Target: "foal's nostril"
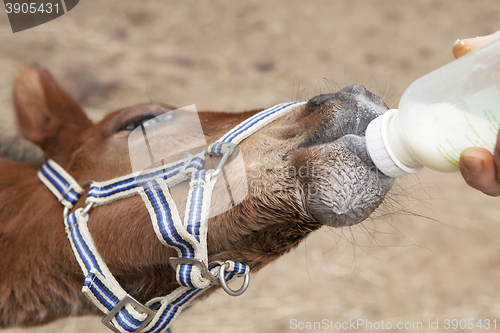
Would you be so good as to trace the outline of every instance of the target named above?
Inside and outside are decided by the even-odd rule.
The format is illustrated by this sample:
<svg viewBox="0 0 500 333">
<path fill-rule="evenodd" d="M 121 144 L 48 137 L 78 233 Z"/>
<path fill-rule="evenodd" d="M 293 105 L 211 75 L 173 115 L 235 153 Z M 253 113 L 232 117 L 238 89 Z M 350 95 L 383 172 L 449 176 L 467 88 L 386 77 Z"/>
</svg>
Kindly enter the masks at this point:
<svg viewBox="0 0 500 333">
<path fill-rule="evenodd" d="M 313 111 L 318 107 L 333 100 L 337 100 L 341 101 L 343 100 L 363 98 L 366 100 L 370 101 L 382 108 L 387 109 L 387 107 L 383 100 L 374 94 L 367 90 L 364 86 L 360 85 L 353 85 L 345 87 L 336 93 L 330 94 L 324 94 L 318 95 L 310 99 L 307 104 L 306 107 L 309 112 Z"/>
<path fill-rule="evenodd" d="M 313 110 L 317 107 L 331 100 L 334 98 L 334 94 L 320 94 L 322 95 L 318 95 L 310 99 L 306 105 L 307 109 L 312 111 Z"/>
</svg>

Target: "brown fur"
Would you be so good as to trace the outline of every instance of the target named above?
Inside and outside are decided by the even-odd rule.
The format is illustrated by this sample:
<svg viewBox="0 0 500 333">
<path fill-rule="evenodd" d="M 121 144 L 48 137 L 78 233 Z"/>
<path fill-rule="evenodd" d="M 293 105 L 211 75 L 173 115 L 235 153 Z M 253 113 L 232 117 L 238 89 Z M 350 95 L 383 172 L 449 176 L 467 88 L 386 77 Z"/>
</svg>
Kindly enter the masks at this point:
<svg viewBox="0 0 500 333">
<path fill-rule="evenodd" d="M 0 158 L 0 272 L 0 326 L 40 324 L 62 316 L 100 313 L 80 292 L 84 278 L 67 240 L 62 219 L 62 206 L 37 178 L 36 173 L 40 165 L 20 163 Z M 236 260 L 250 265 L 253 273 L 298 245 L 309 233 L 322 225 L 310 210 L 307 201 L 307 185 L 286 168 L 298 168 L 309 162 L 304 152 L 296 153 L 295 148 L 317 125 L 324 123 L 326 113 L 323 103 L 319 103 L 296 111 L 255 134 L 240 145 L 247 168 L 249 192 L 244 201 L 232 209 L 209 220 L 208 240 L 209 260 Z M 37 66 L 22 68 L 14 86 L 14 98 L 21 134 L 42 148 L 46 158 L 52 158 L 64 168 L 81 184 L 89 179 L 100 181 L 131 173 L 126 142 L 128 133 L 116 132 L 122 123 L 132 117 L 148 112 L 165 111 L 169 106 L 156 103 L 143 104 L 115 111 L 94 126 L 71 96 L 62 90 L 47 71 Z M 102 256 L 117 279 L 132 296 L 142 302 L 168 293 L 177 287 L 173 270 L 168 263 L 168 258 L 175 255 L 175 251 L 160 244 L 153 230 L 149 216 L 142 200 L 137 196 L 93 209 L 90 214 L 89 229 Z M 238 113 L 201 112 L 200 119 L 207 142 L 212 142 L 234 126 L 257 111 Z M 382 196 L 373 201 L 371 211 L 380 203 Z M 76 207 L 81 207 L 85 201 L 83 197 Z"/>
</svg>

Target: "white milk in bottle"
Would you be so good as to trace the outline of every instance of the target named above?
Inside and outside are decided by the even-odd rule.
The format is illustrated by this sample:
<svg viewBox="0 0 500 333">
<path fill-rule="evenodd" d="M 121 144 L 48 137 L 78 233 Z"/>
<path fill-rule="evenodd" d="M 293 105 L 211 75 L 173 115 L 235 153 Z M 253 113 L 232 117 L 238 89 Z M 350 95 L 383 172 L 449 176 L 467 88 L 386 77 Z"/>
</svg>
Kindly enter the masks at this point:
<svg viewBox="0 0 500 333">
<path fill-rule="evenodd" d="M 412 83 L 404 93 L 397 109 L 390 110 L 371 122 L 366 131 L 366 142 L 368 153 L 381 172 L 391 177 L 398 177 L 417 172 L 425 166 L 434 170 L 444 172 L 458 171 L 459 156 L 466 147 L 483 147 L 493 152 L 500 123 L 500 39 L 444 66 Z"/>
</svg>

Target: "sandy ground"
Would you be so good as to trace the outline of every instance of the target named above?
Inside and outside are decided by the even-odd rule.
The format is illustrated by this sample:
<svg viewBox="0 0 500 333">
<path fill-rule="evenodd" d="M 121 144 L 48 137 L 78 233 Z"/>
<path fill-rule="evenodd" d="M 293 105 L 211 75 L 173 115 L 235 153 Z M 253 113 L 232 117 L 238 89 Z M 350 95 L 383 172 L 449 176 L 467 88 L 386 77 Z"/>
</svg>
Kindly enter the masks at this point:
<svg viewBox="0 0 500 333">
<path fill-rule="evenodd" d="M 1 127 L 4 134 L 13 132 L 11 82 L 18 63 L 38 62 L 49 68 L 67 90 L 75 96 L 95 119 L 116 108 L 153 99 L 179 106 L 194 104 L 200 109 L 233 111 L 268 106 L 274 103 L 295 99 L 307 99 L 319 93 L 333 92 L 343 86 L 358 83 L 382 97 L 390 107 L 396 107 L 402 92 L 412 81 L 452 60 L 451 46 L 456 39 L 491 33 L 499 29 L 500 8 L 498 1 L 356 0 L 327 1 L 183 1 L 82 0 L 76 8 L 56 21 L 12 35 L 5 12 L 0 12 L 0 83 Z M 490 329 L 485 329 L 485 319 L 496 320 L 497 330 L 500 326 L 499 201 L 468 188 L 458 174 L 439 174 L 425 170 L 418 175 L 399 180 L 385 204 L 361 225 L 342 230 L 322 229 L 311 236 L 296 250 L 252 277 L 251 288 L 242 297 L 234 298 L 219 292 L 188 310 L 173 326 L 174 332 L 277 332 L 310 331 L 296 328 L 299 324 L 324 320 L 341 323 L 361 319 L 373 323 L 343 330 L 351 332 L 378 332 L 389 331 L 412 332 L 445 331 L 446 320 L 482 322 L 483 328 L 447 330 L 457 332 L 493 331 L 493 321 Z M 66 319 L 33 329 L 8 329 L 0 332 L 107 332 L 96 317 Z M 422 322 L 423 329 L 395 329 L 399 323 Z M 381 329 L 381 321 L 393 324 L 393 329 Z M 429 323 L 437 321 L 440 329 L 428 330 Z M 336 331 L 329 327 L 315 331 Z"/>
</svg>

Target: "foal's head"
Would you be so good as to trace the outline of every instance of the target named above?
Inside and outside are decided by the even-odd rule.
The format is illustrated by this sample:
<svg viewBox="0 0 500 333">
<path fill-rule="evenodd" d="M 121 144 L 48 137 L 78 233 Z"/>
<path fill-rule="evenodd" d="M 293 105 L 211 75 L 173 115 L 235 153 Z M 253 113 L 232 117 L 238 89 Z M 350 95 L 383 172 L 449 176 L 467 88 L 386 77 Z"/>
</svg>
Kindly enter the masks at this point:
<svg viewBox="0 0 500 333">
<path fill-rule="evenodd" d="M 293 248 L 311 231 L 323 225 L 338 227 L 354 225 L 364 220 L 377 208 L 392 185 L 392 180 L 378 172 L 367 155 L 365 148 L 364 133 L 369 122 L 387 109 L 382 100 L 361 86 L 349 86 L 334 94 L 316 96 L 300 107 L 265 127 L 240 144 L 240 151 L 246 172 L 235 173 L 235 177 L 245 177 L 240 184 L 249 184 L 243 200 L 234 207 L 209 219 L 208 248 L 210 260 L 236 260 L 248 264 L 255 270 Z M 60 88 L 48 72 L 40 67 L 23 67 L 15 83 L 14 95 L 20 130 L 23 136 L 41 147 L 46 157 L 55 160 L 80 183 L 90 180 L 103 181 L 132 172 L 128 138 L 132 130 L 146 121 L 174 109 L 162 103 L 147 103 L 121 109 L 111 113 L 96 125 L 92 123 L 75 100 Z M 90 216 L 89 227 L 99 251 L 117 278 L 132 295 L 142 300 L 163 294 L 174 288 L 176 284 L 173 270 L 168 264 L 168 257 L 175 255 L 174 251 L 161 245 L 156 239 L 147 210 L 139 197 L 133 197 L 95 208 Z M 254 113 L 221 113 L 199 112 L 200 120 L 206 141 L 213 142 L 240 122 Z M 169 120 L 173 126 L 181 126 L 180 120 L 174 116 Z M 61 218 L 62 207 L 54 212 L 54 218 Z M 44 200 L 56 204 L 57 200 L 49 195 Z M 75 260 L 71 267 L 79 271 Z M 77 206 L 83 206 L 83 198 Z M 215 199 L 213 205 L 219 204 Z"/>
</svg>

